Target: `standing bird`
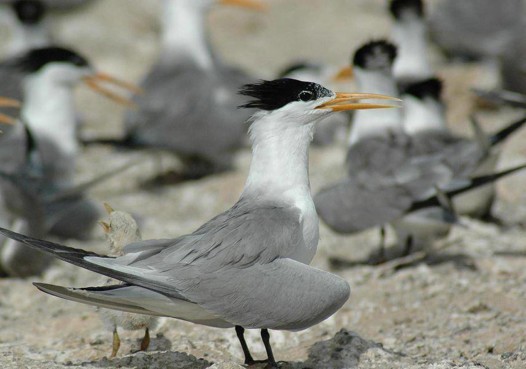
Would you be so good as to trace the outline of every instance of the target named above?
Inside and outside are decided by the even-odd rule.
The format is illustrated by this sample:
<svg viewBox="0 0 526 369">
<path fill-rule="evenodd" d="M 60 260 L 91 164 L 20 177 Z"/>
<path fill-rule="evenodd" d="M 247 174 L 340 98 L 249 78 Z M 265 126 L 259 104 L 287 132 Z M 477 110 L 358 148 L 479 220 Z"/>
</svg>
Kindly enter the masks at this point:
<svg viewBox="0 0 526 369">
<path fill-rule="evenodd" d="M 214 4 L 230 4 L 243 6 L 255 9 L 262 9 L 262 5 L 255 0 L 164 0 L 162 20 L 163 30 L 161 50 L 159 58 L 141 84 L 145 93 L 134 98 L 137 109 L 129 110 L 125 117 L 125 137 L 121 145 L 160 148 L 175 152 L 182 160 L 186 169 L 184 176 L 195 178 L 228 169 L 231 165 L 234 151 L 242 146 L 246 130 L 242 123 L 249 117 L 250 112 L 234 108 L 241 102 L 235 92 L 238 86 L 248 82 L 248 77 L 242 72 L 224 64 L 216 57 L 210 47 L 205 24 L 205 16 Z"/>
<path fill-rule="evenodd" d="M 386 107 L 386 105 L 354 102 L 358 99 L 391 98 L 379 95 L 335 93 L 318 84 L 288 79 L 278 79 L 244 86 L 241 93 L 254 99 L 242 107 L 259 109 L 251 119 L 250 134 L 253 152 L 248 178 L 240 198 L 233 207 L 215 217 L 192 233 L 170 240 L 148 240 L 126 246 L 122 257 L 108 257 L 28 237 L 0 228 L 1 233 L 74 264 L 119 280 L 127 284 L 98 288 L 77 289 L 36 283 L 37 288 L 53 295 L 79 302 L 130 312 L 172 317 L 210 326 L 224 328 L 235 327 L 248 365 L 255 363 L 244 339 L 244 328 L 260 329 L 270 367 L 277 368 L 271 347 L 268 329 L 287 330 L 302 330 L 322 321 L 337 311 L 348 300 L 350 289 L 346 281 L 332 274 L 308 266 L 315 254 L 319 238 L 318 219 L 311 196 L 308 172 L 308 150 L 316 122 L 336 111 Z"/>
<path fill-rule="evenodd" d="M 27 232 L 33 234 L 30 229 L 38 228 L 38 234 L 53 234 L 60 237 L 83 239 L 89 237 L 101 214 L 101 207 L 82 193 L 71 196 L 62 196 L 66 191 L 70 191 L 74 186 L 78 146 L 73 89 L 81 82 L 115 100 L 122 103 L 128 102 L 99 84 L 110 83 L 136 91 L 132 86 L 101 73 L 97 73 L 85 58 L 76 52 L 59 47 L 48 47 L 32 50 L 3 67 L 22 73 L 24 77 L 24 103 L 21 110 L 20 122 L 0 137 L 0 170 L 16 179 L 17 183 L 24 183 L 23 188 L 27 196 L 31 193 L 31 198 L 37 199 L 43 214 L 39 214 L 39 221 L 27 222 L 21 227 Z M 13 268 L 14 275 L 26 275 L 25 266 L 32 263 L 28 258 L 25 263 L 19 262 L 19 253 L 24 253 L 25 248 L 20 248 L 20 244 L 11 244 L 0 248 L 0 258 L 4 268 Z M 8 196 L 5 200 L 11 209 L 23 209 L 12 213 L 14 218 L 26 218 L 32 212 L 31 208 L 24 210 L 17 196 Z M 5 186 L 0 186 L 0 191 L 7 191 Z M 20 266 L 23 270 L 17 272 Z M 12 183 L 6 186 L 12 187 Z"/>
<path fill-rule="evenodd" d="M 432 77 L 433 73 L 428 54 L 427 26 L 425 18 L 425 12 L 423 0 L 391 0 L 389 7 L 390 12 L 394 20 L 391 33 L 392 40 L 397 47 L 398 52 L 393 67 L 393 73 L 402 93 L 408 84 L 420 81 Z"/>
<path fill-rule="evenodd" d="M 483 146 L 477 141 L 466 139 L 452 135 L 445 127 L 440 102 L 435 99 L 439 96 L 440 84 L 432 81 L 407 88 L 407 94 L 409 102 L 404 108 L 405 117 L 396 110 L 372 111 L 357 111 L 354 116 L 346 160 L 346 176 L 341 180 L 322 189 L 315 197 L 316 208 L 321 218 L 334 230 L 341 233 L 353 233 L 375 226 L 392 223 L 398 235 L 398 244 L 406 249 L 425 248 L 434 240 L 445 236 L 455 218 L 448 203 L 426 209 L 419 207 L 417 213 L 413 205 L 437 194 L 436 186 L 448 193 L 461 188 L 466 189 L 455 193 L 454 203 L 459 214 L 475 214 L 486 211 L 492 199 L 491 183 L 489 189 L 479 186 L 476 191 L 469 191 L 473 177 L 494 172 L 495 157 L 489 147 L 496 147 L 504 138 L 523 124 L 525 119 L 514 123 L 486 139 L 492 144 Z M 368 43 L 355 52 L 353 61 L 355 77 L 361 89 L 396 96 L 397 88 L 391 69 L 396 56 L 396 48 L 390 43 L 381 40 Z"/>
<path fill-rule="evenodd" d="M 103 228 L 110 245 L 110 251 L 109 256 L 116 257 L 124 255 L 123 249 L 127 245 L 138 242 L 142 240 L 140 231 L 138 225 L 131 215 L 125 212 L 113 210 L 108 204 L 104 204 L 109 215 L 109 219 L 100 223 Z M 158 318 L 152 316 L 125 312 L 100 308 L 99 313 L 106 326 L 110 328 L 113 333 L 112 357 L 116 356 L 120 346 L 120 339 L 116 328 L 121 327 L 126 330 L 139 330 L 144 329 L 145 333 L 140 347 L 141 351 L 145 351 L 149 347 L 150 339 L 149 331 L 156 328 L 158 324 Z M 117 281 L 109 277 L 104 285 L 115 285 Z"/>
<path fill-rule="evenodd" d="M 46 14 L 46 6 L 42 1 L 36 0 L 15 0 L 10 5 L 13 16 L 9 26 L 10 30 L 10 37 L 6 49 L 5 57 L 13 57 L 25 52 L 33 48 L 37 48 L 46 46 L 50 44 L 52 40 L 49 28 L 45 18 Z"/>
<path fill-rule="evenodd" d="M 23 88 L 22 83 L 23 77 L 23 73 L 8 67 L 17 58 L 35 48 L 39 48 L 46 47 L 52 44 L 52 39 L 48 25 L 45 18 L 46 12 L 46 7 L 41 1 L 29 0 L 18 0 L 13 2 L 10 6 L 13 16 L 10 20 L 10 30 L 11 36 L 6 47 L 6 53 L 4 59 L 0 64 L 0 79 L 2 82 L 0 86 L 0 95 L 8 96 L 22 101 L 23 95 Z"/>
</svg>

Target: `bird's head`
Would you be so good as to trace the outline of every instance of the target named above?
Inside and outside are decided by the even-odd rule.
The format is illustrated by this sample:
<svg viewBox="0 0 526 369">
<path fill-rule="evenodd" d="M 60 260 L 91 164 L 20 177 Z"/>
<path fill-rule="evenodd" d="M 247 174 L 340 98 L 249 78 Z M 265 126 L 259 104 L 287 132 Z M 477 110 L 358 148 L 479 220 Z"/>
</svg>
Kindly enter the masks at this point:
<svg viewBox="0 0 526 369">
<path fill-rule="evenodd" d="M 363 70 L 372 71 L 391 71 L 392 66 L 397 55 L 397 49 L 395 45 L 385 40 L 374 40 L 363 45 L 355 51 L 352 59 L 352 63 L 355 69 L 359 68 Z"/>
<path fill-rule="evenodd" d="M 17 0 L 12 3 L 12 7 L 18 19 L 21 23 L 29 26 L 38 24 L 42 21 L 44 17 L 46 12 L 46 8 L 45 4 L 41 1 L 31 0 Z"/>
<path fill-rule="evenodd" d="M 344 81 L 351 78 L 356 77 L 359 79 L 361 74 L 365 72 L 380 73 L 391 75 L 392 73 L 392 68 L 397 55 L 397 47 L 388 41 L 384 40 L 373 40 L 363 45 L 358 49 L 356 50 L 351 59 L 351 65 L 343 67 L 334 75 L 333 79 L 336 81 Z M 358 72 L 358 76 L 354 75 Z"/>
<path fill-rule="evenodd" d="M 48 47 L 33 49 L 8 64 L 9 67 L 15 68 L 32 77 L 39 76 L 52 83 L 72 88 L 82 81 L 90 88 L 123 105 L 134 105 L 129 99 L 121 96 L 104 86 L 104 84 L 109 84 L 126 90 L 135 93 L 141 93 L 141 89 L 133 85 L 97 71 L 84 56 L 72 50 L 61 47 L 54 46 Z"/>
<path fill-rule="evenodd" d="M 398 21 L 405 21 L 406 19 L 423 18 L 425 9 L 424 8 L 424 4 L 422 0 L 391 0 L 389 6 L 389 10 L 394 19 Z"/>
<path fill-rule="evenodd" d="M 261 81 L 257 83 L 245 85 L 241 90 L 240 94 L 254 98 L 254 99 L 239 107 L 260 109 L 262 114 L 276 114 L 287 120 L 301 125 L 318 121 L 329 114 L 336 112 L 360 109 L 372 109 L 397 107 L 396 105 L 382 104 L 370 104 L 361 102 L 361 100 L 369 99 L 392 100 L 399 101 L 401 100 L 384 95 L 361 93 L 352 93 L 334 92 L 316 83 L 285 78 L 269 81 Z"/>
</svg>

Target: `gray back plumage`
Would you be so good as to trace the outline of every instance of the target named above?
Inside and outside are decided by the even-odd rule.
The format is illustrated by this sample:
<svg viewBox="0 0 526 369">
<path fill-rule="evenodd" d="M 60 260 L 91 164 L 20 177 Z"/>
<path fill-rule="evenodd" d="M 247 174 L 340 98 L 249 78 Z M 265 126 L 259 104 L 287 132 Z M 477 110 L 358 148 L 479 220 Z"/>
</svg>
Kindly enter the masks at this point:
<svg viewBox="0 0 526 369">
<path fill-rule="evenodd" d="M 138 107 L 136 111 L 131 110 L 126 114 L 125 121 L 126 134 L 134 143 L 168 149 L 184 156 L 195 156 L 204 158 L 214 162 L 218 156 L 227 155 L 235 149 L 240 147 L 247 128 L 245 123 L 251 112 L 236 108 L 242 101 L 236 92 L 240 85 L 247 82 L 247 77 L 230 69 L 220 69 L 212 73 L 207 73 L 189 64 L 169 67 L 163 64 L 157 64 L 141 84 L 145 94 L 133 98 Z"/>
</svg>

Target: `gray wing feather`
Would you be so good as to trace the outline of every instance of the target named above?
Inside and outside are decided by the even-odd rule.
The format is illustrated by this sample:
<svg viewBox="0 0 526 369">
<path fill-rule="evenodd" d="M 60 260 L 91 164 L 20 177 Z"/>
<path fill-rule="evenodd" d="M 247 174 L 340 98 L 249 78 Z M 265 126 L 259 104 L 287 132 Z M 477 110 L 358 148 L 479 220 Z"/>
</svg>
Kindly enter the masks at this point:
<svg viewBox="0 0 526 369">
<path fill-rule="evenodd" d="M 138 107 L 137 111 L 129 111 L 125 118 L 126 133 L 135 143 L 169 149 L 183 155 L 200 155 L 212 160 L 219 154 L 239 147 L 246 131 L 245 121 L 249 118 L 251 112 L 236 107 L 241 104 L 241 99 L 237 94 L 237 89 L 226 83 L 224 78 L 217 74 L 208 74 L 190 65 L 171 68 L 158 64 L 146 78 L 142 84 L 145 94 L 133 98 Z"/>
</svg>

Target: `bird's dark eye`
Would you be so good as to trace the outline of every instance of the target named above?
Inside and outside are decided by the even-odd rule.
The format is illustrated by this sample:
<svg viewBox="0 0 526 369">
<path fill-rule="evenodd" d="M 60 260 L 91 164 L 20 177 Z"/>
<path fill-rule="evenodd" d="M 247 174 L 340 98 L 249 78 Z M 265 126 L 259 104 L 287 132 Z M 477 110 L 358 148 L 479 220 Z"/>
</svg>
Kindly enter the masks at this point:
<svg viewBox="0 0 526 369">
<path fill-rule="evenodd" d="M 304 90 L 303 92 L 302 90 L 298 96 L 301 101 L 305 102 L 313 100 L 314 96 L 314 94 L 310 91 Z"/>
</svg>

